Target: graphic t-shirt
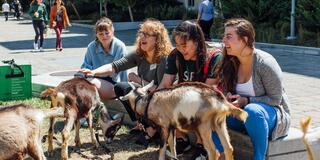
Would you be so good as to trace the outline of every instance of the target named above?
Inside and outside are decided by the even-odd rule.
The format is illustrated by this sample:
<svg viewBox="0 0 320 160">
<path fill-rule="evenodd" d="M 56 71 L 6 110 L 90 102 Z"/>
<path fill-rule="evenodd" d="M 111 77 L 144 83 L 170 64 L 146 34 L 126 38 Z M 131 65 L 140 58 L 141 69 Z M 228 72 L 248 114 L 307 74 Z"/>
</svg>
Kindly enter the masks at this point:
<svg viewBox="0 0 320 160">
<path fill-rule="evenodd" d="M 200 65 L 203 67 L 201 69 L 197 69 L 196 62 L 197 61 L 189 60 L 184 60 L 183 58 L 179 58 L 178 62 L 177 60 L 178 56 L 182 56 L 180 52 L 179 51 L 175 49 L 169 56 L 167 60 L 166 69 L 165 73 L 168 74 L 174 75 L 178 74 L 180 69 L 182 70 L 182 77 L 180 77 L 180 81 L 183 82 L 190 82 L 199 81 L 197 77 L 197 73 L 201 76 L 203 76 L 203 68 L 204 64 Z M 207 78 L 216 78 L 217 76 L 215 72 L 215 71 L 217 67 L 217 63 L 221 57 L 221 53 L 216 53 L 211 59 L 209 65 Z M 178 64 L 182 64 L 180 65 L 178 67 Z M 202 77 L 199 79 L 203 79 Z"/>
</svg>

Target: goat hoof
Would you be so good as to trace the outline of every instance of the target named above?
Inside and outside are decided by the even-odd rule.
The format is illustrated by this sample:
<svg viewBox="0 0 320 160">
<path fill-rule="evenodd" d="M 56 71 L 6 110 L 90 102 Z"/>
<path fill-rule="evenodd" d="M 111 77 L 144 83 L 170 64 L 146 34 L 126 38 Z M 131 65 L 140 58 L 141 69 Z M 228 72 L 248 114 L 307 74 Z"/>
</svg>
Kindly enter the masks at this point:
<svg viewBox="0 0 320 160">
<path fill-rule="evenodd" d="M 66 155 L 67 156 L 63 155 L 61 156 L 61 160 L 68 160 L 68 156 Z"/>
</svg>

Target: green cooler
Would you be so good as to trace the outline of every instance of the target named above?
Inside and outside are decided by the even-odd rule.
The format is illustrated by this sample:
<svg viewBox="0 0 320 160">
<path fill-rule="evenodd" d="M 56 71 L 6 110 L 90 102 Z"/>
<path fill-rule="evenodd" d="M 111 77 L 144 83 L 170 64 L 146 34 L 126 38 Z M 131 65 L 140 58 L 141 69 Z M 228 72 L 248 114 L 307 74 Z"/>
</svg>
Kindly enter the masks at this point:
<svg viewBox="0 0 320 160">
<path fill-rule="evenodd" d="M 32 94 L 31 81 L 31 65 L 29 64 L 18 64 L 20 65 L 15 64 L 14 60 L 10 60 L 8 61 L 4 61 L 0 62 L 0 100 L 4 101 L 9 100 L 15 100 L 31 98 Z"/>
</svg>

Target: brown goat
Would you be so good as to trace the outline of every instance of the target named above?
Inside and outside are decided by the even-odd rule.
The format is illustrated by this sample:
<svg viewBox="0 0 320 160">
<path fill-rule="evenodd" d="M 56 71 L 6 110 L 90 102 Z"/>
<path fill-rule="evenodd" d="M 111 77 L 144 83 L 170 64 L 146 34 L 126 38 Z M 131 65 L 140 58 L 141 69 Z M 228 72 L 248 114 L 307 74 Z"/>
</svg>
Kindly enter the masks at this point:
<svg viewBox="0 0 320 160">
<path fill-rule="evenodd" d="M 107 109 L 101 101 L 97 90 L 95 86 L 85 79 L 77 77 L 60 83 L 55 89 L 51 88 L 47 89 L 40 94 L 44 98 L 49 98 L 51 101 L 51 107 L 63 107 L 65 110 L 65 115 L 66 119 L 64 128 L 62 132 L 61 160 L 68 159 L 68 141 L 70 136 L 70 132 L 74 124 L 76 133 L 75 142 L 78 147 L 81 145 L 79 134 L 80 125 L 79 118 L 87 118 L 88 125 L 90 130 L 92 143 L 97 147 L 98 147 L 97 141 L 94 135 L 93 124 L 93 118 L 92 111 L 97 108 L 101 110 L 98 122 L 99 122 L 100 126 L 102 129 L 105 141 L 109 143 L 116 133 L 117 125 L 122 121 L 122 117 L 114 120 L 108 115 Z M 50 118 L 50 127 L 48 133 L 48 152 L 52 153 L 53 149 L 53 145 L 52 141 L 53 137 L 53 132 L 54 118 Z"/>
<path fill-rule="evenodd" d="M 320 152 L 319 154 L 320 148 L 320 130 L 318 129 L 307 134 L 309 126 L 311 122 L 311 117 L 306 117 L 308 118 L 303 118 L 300 123 L 303 134 L 302 140 L 306 147 L 309 160 L 319 160 L 320 158 Z"/>
<path fill-rule="evenodd" d="M 226 127 L 226 116 L 230 114 L 243 121 L 247 118 L 248 114 L 244 111 L 234 106 L 226 100 L 223 94 L 216 89 L 202 83 L 191 82 L 189 83 L 183 83 L 172 88 L 158 90 L 152 94 L 148 95 L 146 91 L 153 85 L 153 82 L 142 88 L 135 88 L 121 99 L 129 101 L 133 109 L 138 115 L 146 117 L 161 129 L 161 134 L 162 142 L 160 145 L 159 160 L 165 160 L 166 142 L 168 141 L 171 153 L 176 159 L 175 140 L 174 130 L 176 128 L 183 132 L 194 131 L 202 140 L 203 144 L 207 151 L 209 156 L 209 160 L 212 160 L 216 158 L 214 145 L 211 139 L 211 134 L 212 130 L 216 131 L 221 141 L 225 151 L 226 157 L 228 160 L 233 159 L 233 149 L 230 143 L 230 139 Z"/>
<path fill-rule="evenodd" d="M 40 127 L 44 118 L 48 117 L 57 116 L 63 116 L 64 112 L 63 108 L 45 109 L 35 109 L 30 106 L 23 104 L 16 105 L 0 108 L 0 160 L 23 160 L 26 154 L 27 154 L 36 160 L 45 160 L 46 158 L 43 152 L 41 142 L 40 131 Z"/>
</svg>

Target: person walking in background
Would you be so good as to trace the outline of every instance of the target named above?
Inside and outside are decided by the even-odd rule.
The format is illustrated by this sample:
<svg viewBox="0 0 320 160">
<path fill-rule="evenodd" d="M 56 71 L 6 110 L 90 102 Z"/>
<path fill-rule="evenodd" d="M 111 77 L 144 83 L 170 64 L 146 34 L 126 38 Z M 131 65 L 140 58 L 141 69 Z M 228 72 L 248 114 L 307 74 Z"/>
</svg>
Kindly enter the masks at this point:
<svg viewBox="0 0 320 160">
<path fill-rule="evenodd" d="M 20 19 L 22 8 L 21 4 L 19 0 L 14 0 L 13 4 L 14 14 L 17 20 L 21 20 Z"/>
<path fill-rule="evenodd" d="M 197 22 L 199 24 L 203 31 L 205 38 L 206 41 L 210 41 L 211 40 L 210 31 L 211 27 L 213 23 L 214 17 L 214 5 L 212 1 L 213 0 L 203 0 L 199 5 L 198 11 Z"/>
<path fill-rule="evenodd" d="M 109 18 L 103 17 L 96 22 L 95 27 L 96 36 L 96 40 L 92 41 L 88 46 L 83 63 L 81 66 L 81 70 L 93 70 L 98 68 L 106 64 L 108 64 L 118 60 L 124 57 L 127 53 L 126 47 L 124 43 L 120 40 L 114 36 L 114 29 L 112 21 Z M 113 74 L 102 77 L 96 77 L 90 80 L 91 83 L 95 84 L 99 92 L 100 98 L 103 100 L 109 100 L 115 96 L 113 91 L 113 87 L 116 82 L 124 81 L 126 82 L 128 78 L 127 71 L 122 71 L 117 74 Z"/>
<path fill-rule="evenodd" d="M 10 6 L 7 2 L 6 0 L 5 0 L 3 4 L 2 5 L 2 11 L 5 17 L 5 21 L 8 21 L 8 15 L 10 11 Z"/>
<path fill-rule="evenodd" d="M 254 160 L 264 160 L 268 144 L 268 140 L 274 140 L 286 136 L 288 132 L 290 124 L 290 115 L 288 98 L 284 89 L 282 73 L 281 69 L 275 58 L 268 53 L 254 47 L 255 36 L 255 32 L 251 23 L 244 19 L 230 19 L 225 24 L 224 36 L 222 40 L 224 44 L 223 56 L 220 68 L 218 71 L 219 75 L 219 85 L 229 101 L 235 106 L 243 109 L 248 113 L 248 117 L 244 123 L 232 117 L 227 117 L 227 124 L 228 128 L 244 133 L 248 134 L 253 145 L 254 151 Z M 215 131 L 212 135 L 216 148 L 223 153 L 223 149 Z"/>
<path fill-rule="evenodd" d="M 33 47 L 34 47 L 34 51 L 36 51 L 40 50 L 41 52 L 44 51 L 43 48 L 44 32 L 46 25 L 47 21 L 48 22 L 46 6 L 42 3 L 42 0 L 33 0 L 30 5 L 30 9 L 29 9 L 28 13 L 32 19 L 33 26 L 35 31 L 35 37 Z M 38 44 L 39 36 L 40 37 L 40 41 Z"/>
<path fill-rule="evenodd" d="M 62 40 L 61 36 L 62 32 L 62 29 L 66 29 L 69 26 L 71 26 L 67 13 L 67 11 L 62 0 L 55 0 L 54 4 L 53 5 L 50 10 L 50 28 L 55 30 L 56 34 L 56 50 L 61 51 L 63 50 L 62 45 Z"/>
</svg>

